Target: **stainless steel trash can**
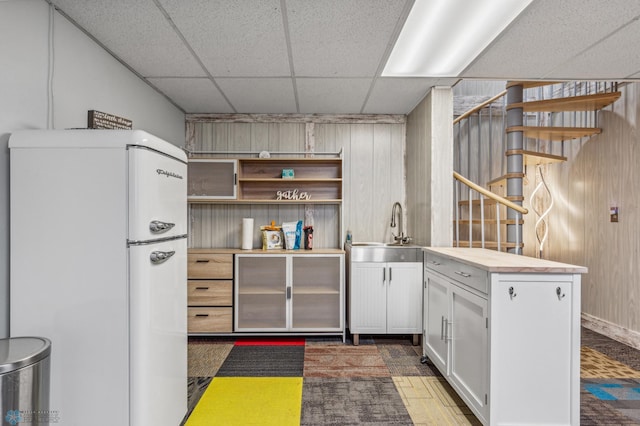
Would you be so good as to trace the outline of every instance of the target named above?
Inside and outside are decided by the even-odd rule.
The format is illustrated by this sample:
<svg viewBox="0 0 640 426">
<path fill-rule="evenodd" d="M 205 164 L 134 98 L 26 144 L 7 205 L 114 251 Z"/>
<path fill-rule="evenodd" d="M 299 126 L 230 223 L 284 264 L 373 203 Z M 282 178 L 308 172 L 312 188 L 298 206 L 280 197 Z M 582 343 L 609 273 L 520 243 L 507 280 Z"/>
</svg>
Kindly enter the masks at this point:
<svg viewBox="0 0 640 426">
<path fill-rule="evenodd" d="M 23 424 L 38 425 L 48 425 L 58 421 L 49 409 L 50 366 L 51 341 L 41 337 L 16 337 L 14 338 L 0 339 L 0 416 L 1 414 L 0 424 L 14 426 Z"/>
</svg>

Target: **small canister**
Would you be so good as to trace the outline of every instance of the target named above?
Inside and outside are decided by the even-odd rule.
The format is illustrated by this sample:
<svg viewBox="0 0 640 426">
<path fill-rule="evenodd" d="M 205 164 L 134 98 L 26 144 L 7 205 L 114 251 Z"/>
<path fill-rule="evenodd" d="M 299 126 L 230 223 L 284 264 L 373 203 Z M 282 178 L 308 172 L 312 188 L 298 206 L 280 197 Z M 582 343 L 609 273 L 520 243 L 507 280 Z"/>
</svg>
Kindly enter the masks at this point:
<svg viewBox="0 0 640 426">
<path fill-rule="evenodd" d="M 313 246 L 313 227 L 311 226 L 308 226 L 304 227 L 304 249 L 309 250 L 311 250 Z"/>
</svg>

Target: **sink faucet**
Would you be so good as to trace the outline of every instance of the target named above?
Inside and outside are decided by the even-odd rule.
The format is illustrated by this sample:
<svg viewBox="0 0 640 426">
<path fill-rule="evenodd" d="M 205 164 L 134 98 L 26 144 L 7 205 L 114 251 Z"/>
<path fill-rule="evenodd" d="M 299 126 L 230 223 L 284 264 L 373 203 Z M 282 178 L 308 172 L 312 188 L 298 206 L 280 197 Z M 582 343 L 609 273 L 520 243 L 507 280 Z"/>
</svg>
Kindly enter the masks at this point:
<svg viewBox="0 0 640 426">
<path fill-rule="evenodd" d="M 390 225 L 391 229 L 396 227 L 396 216 L 398 217 L 399 227 L 398 226 L 399 235 L 392 234 L 394 241 L 402 245 L 409 242 L 410 238 L 404 234 L 403 221 L 403 213 L 401 204 L 399 202 L 395 202 L 392 208 L 392 212 Z"/>
</svg>

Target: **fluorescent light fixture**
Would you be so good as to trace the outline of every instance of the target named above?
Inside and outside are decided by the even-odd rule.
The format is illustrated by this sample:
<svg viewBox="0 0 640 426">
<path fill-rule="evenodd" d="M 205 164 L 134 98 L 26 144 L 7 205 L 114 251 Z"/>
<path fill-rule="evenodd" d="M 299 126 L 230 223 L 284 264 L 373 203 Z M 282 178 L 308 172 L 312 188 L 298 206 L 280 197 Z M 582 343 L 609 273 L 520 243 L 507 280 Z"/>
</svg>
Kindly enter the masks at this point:
<svg viewBox="0 0 640 426">
<path fill-rule="evenodd" d="M 416 0 L 401 32 L 381 76 L 412 77 L 456 77 L 530 4 L 533 0 Z"/>
</svg>

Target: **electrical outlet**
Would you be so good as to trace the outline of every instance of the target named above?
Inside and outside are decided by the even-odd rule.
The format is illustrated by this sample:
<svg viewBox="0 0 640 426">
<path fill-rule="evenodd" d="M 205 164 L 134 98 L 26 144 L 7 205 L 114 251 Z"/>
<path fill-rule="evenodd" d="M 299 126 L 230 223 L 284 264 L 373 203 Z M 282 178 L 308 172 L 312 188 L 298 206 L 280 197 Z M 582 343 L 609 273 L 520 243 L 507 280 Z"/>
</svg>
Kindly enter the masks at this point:
<svg viewBox="0 0 640 426">
<path fill-rule="evenodd" d="M 610 222 L 618 222 L 618 219 L 619 211 L 618 207 L 610 207 Z"/>
</svg>

